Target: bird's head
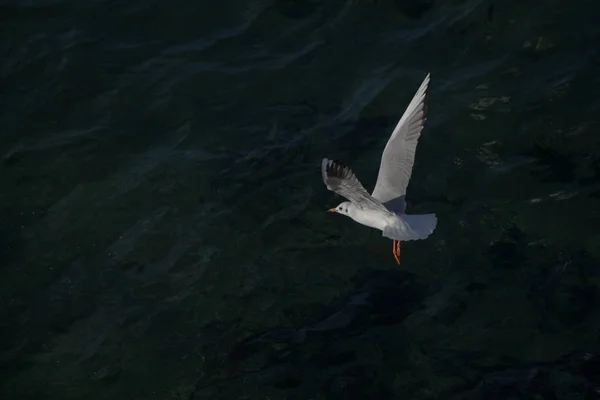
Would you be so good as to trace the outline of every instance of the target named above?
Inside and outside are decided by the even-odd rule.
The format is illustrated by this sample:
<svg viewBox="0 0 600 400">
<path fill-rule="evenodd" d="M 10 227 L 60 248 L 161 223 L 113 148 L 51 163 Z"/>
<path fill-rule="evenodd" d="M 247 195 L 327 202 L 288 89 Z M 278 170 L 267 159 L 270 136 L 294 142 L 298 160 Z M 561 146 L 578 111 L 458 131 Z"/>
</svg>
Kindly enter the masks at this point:
<svg viewBox="0 0 600 400">
<path fill-rule="evenodd" d="M 348 201 L 340 203 L 337 207 L 328 210 L 329 212 L 333 212 L 349 216 L 350 208 L 352 207 L 352 203 Z"/>
</svg>

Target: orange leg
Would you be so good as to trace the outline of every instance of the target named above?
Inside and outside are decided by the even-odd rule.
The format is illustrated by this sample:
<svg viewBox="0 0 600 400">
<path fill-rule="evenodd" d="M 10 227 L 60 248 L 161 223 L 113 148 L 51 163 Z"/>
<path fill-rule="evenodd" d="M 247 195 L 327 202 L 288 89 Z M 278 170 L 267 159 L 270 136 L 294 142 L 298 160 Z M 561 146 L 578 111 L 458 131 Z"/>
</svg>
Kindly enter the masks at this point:
<svg viewBox="0 0 600 400">
<path fill-rule="evenodd" d="M 395 258 L 397 263 L 400 264 L 400 253 L 401 249 L 400 245 L 400 241 L 393 240 L 393 254 Z"/>
</svg>

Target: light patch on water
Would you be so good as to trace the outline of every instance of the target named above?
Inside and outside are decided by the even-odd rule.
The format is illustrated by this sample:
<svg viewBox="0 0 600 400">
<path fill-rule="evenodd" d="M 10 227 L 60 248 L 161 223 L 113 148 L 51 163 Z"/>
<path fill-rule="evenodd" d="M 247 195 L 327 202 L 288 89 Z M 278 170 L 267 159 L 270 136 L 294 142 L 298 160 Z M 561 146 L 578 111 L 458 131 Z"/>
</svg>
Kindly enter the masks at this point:
<svg viewBox="0 0 600 400">
<path fill-rule="evenodd" d="M 561 191 L 563 190 L 555 192 L 549 195 L 545 198 L 533 198 L 528 200 L 529 203 L 532 204 L 540 203 L 544 201 L 551 200 L 560 201 L 567 200 L 574 197 L 579 193 L 575 192 L 573 192 Z"/>
<path fill-rule="evenodd" d="M 488 142 L 478 149 L 477 159 L 485 164 L 490 167 L 495 167 L 501 164 L 500 156 L 496 155 L 489 147 L 496 142 Z"/>
<path fill-rule="evenodd" d="M 485 97 L 480 99 L 475 103 L 469 105 L 469 108 L 480 111 L 486 110 L 492 106 L 497 103 L 505 103 L 503 104 L 509 103 L 511 99 L 510 96 L 501 96 L 499 97 Z"/>
<path fill-rule="evenodd" d="M 564 200 L 569 199 L 577 195 L 577 192 L 569 192 L 563 191 L 559 191 L 550 195 L 550 197 L 556 200 Z"/>
<path fill-rule="evenodd" d="M 549 49 L 553 47 L 554 47 L 554 45 L 549 39 L 542 36 L 540 36 L 533 40 L 528 40 L 524 42 L 523 47 L 524 49 L 532 48 L 532 46 L 535 51 L 541 51 Z"/>
</svg>

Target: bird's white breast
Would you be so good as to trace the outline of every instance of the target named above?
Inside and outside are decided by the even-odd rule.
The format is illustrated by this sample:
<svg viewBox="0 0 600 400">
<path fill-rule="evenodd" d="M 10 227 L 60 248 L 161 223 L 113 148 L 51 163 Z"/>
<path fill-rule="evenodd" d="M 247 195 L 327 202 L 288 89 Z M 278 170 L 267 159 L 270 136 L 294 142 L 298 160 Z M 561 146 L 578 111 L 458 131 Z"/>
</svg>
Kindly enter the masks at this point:
<svg viewBox="0 0 600 400">
<path fill-rule="evenodd" d="M 371 227 L 376 229 L 383 230 L 390 223 L 390 219 L 396 216 L 388 214 L 379 210 L 359 209 L 354 209 L 349 211 L 349 215 L 353 220 L 363 225 Z"/>
</svg>

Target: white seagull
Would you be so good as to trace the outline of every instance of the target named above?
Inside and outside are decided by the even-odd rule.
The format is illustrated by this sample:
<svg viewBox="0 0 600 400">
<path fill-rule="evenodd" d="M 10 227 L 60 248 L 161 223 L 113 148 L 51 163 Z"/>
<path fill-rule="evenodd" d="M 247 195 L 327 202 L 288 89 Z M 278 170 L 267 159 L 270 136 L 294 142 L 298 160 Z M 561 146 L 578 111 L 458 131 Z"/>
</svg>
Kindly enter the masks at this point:
<svg viewBox="0 0 600 400">
<path fill-rule="evenodd" d="M 398 264 L 400 264 L 400 241 L 425 239 L 433 232 L 437 224 L 436 214 L 405 214 L 406 205 L 405 197 L 412 171 L 417 144 L 426 119 L 426 103 L 430 78 L 428 73 L 393 131 L 383 151 L 376 185 L 371 195 L 365 189 L 350 168 L 340 162 L 324 158 L 322 162 L 322 177 L 328 189 L 348 199 L 329 211 L 348 216 L 359 223 L 382 231 L 382 235 L 393 240 L 393 254 Z"/>
</svg>

